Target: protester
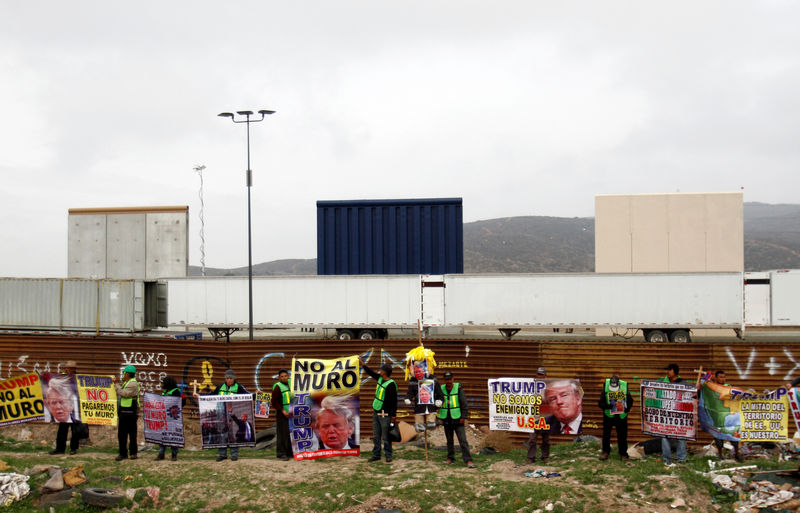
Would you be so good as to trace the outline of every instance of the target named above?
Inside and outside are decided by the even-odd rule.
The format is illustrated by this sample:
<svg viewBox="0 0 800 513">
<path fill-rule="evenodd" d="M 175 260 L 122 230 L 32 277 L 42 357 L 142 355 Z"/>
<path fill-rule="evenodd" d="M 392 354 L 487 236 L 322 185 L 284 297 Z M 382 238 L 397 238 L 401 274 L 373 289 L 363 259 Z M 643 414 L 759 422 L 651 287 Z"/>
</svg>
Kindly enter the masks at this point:
<svg viewBox="0 0 800 513">
<path fill-rule="evenodd" d="M 537 440 L 540 435 L 542 442 L 541 447 L 541 461 L 546 464 L 550 454 L 550 430 L 535 430 L 530 433 L 528 441 L 528 445 L 527 460 L 529 464 L 535 463 L 537 450 Z M 546 378 L 546 369 L 542 367 L 537 368 L 536 380 L 542 380 Z"/>
<path fill-rule="evenodd" d="M 350 396 L 326 396 L 321 401 L 320 408 L 316 413 L 314 421 L 314 431 L 319 442 L 319 449 L 344 449 L 359 448 L 352 436 L 355 430 L 355 414 L 348 404 Z"/>
<path fill-rule="evenodd" d="M 716 384 L 727 387 L 731 387 L 731 385 L 726 383 L 726 374 L 724 370 L 717 370 L 711 380 Z M 734 458 L 740 462 L 744 460 L 739 450 L 739 442 L 730 440 L 731 445 L 732 443 Z M 723 456 L 724 440 L 720 438 L 714 438 L 714 442 L 720 458 Z"/>
<path fill-rule="evenodd" d="M 443 397 L 443 403 L 438 415 L 443 424 L 447 445 L 447 455 L 446 464 L 452 464 L 454 460 L 454 432 L 458 439 L 463 459 L 468 468 L 475 468 L 471 456 L 465 430 L 465 420 L 468 416 L 468 410 L 465 393 L 459 382 L 453 382 L 453 375 L 452 371 L 446 371 L 443 376 L 445 384 L 441 386 Z"/>
<path fill-rule="evenodd" d="M 633 405 L 633 398 L 628 388 L 627 382 L 615 375 L 605 380 L 603 392 L 598 403 L 599 407 L 603 410 L 603 428 L 601 460 L 608 460 L 611 449 L 611 430 L 616 428 L 619 456 L 624 461 L 628 460 L 627 450 L 628 446 L 627 440 L 628 424 L 627 416 Z"/>
<path fill-rule="evenodd" d="M 175 379 L 169 375 L 162 378 L 162 396 L 166 396 L 181 397 L 182 395 Z M 168 415 L 175 420 L 179 420 L 179 409 L 177 405 L 173 405 L 168 411 Z M 160 443 L 156 460 L 162 460 L 165 458 L 166 446 Z M 171 461 L 177 461 L 177 457 L 179 448 L 175 446 L 171 446 Z M 185 398 L 181 400 L 182 406 L 185 406 Z"/>
<path fill-rule="evenodd" d="M 83 425 L 74 413 L 75 404 L 73 388 L 77 366 L 76 361 L 70 360 L 64 366 L 66 377 L 56 376 L 51 377 L 48 386 L 45 404 L 53 419 L 59 421 L 57 432 L 55 449 L 48 453 L 52 455 L 64 454 L 66 450 L 67 433 L 71 429 L 70 448 L 69 455 L 75 455 L 79 447 Z"/>
<path fill-rule="evenodd" d="M 276 457 L 281 460 L 286 461 L 290 459 L 293 455 L 290 436 L 289 421 L 291 415 L 290 406 L 291 397 L 289 381 L 289 373 L 287 369 L 281 369 L 278 375 L 278 379 L 272 387 L 271 408 L 275 413 L 276 437 Z"/>
<path fill-rule="evenodd" d="M 546 418 L 551 434 L 580 434 L 582 430 L 582 408 L 583 392 L 576 380 L 561 380 L 548 383 L 545 392 L 544 399 L 553 414 Z"/>
<path fill-rule="evenodd" d="M 249 393 L 244 386 L 237 382 L 234 370 L 229 368 L 225 373 L 225 378 L 224 382 L 217 386 L 211 395 L 224 395 L 247 394 Z M 220 447 L 218 450 L 218 456 L 215 461 L 219 462 L 228 458 L 228 447 Z M 230 447 L 230 457 L 231 461 L 237 461 L 239 456 L 239 447 Z M 195 399 L 198 399 L 197 394 L 194 394 Z"/>
<path fill-rule="evenodd" d="M 397 384 L 391 379 L 392 369 L 391 364 L 385 364 L 380 367 L 379 372 L 375 372 L 367 366 L 363 360 L 359 357 L 360 364 L 368 375 L 377 381 L 375 396 L 373 403 L 373 456 L 367 461 L 372 462 L 381 460 L 381 446 L 383 442 L 385 458 L 387 463 L 392 462 L 392 442 L 389 436 L 390 424 L 396 422 L 397 394 Z"/>
<path fill-rule="evenodd" d="M 127 458 L 137 459 L 138 448 L 137 443 L 137 427 L 138 409 L 140 405 L 139 384 L 135 378 L 136 370 L 133 365 L 127 365 L 123 371 L 122 384 L 118 383 L 118 378 L 114 375 L 113 380 L 118 400 L 118 432 L 119 454 L 114 460 L 119 461 Z"/>
<path fill-rule="evenodd" d="M 662 459 L 667 467 L 673 467 L 672 459 L 671 440 L 675 440 L 677 444 L 676 456 L 679 463 L 684 463 L 686 459 L 687 453 L 686 441 L 683 439 L 674 439 L 667 437 L 662 437 Z M 679 365 L 675 363 L 671 363 L 665 367 L 667 375 L 657 381 L 661 382 L 678 383 L 684 382 L 679 375 Z"/>
<path fill-rule="evenodd" d="M 415 428 L 417 432 L 422 432 L 434 429 L 436 425 L 435 420 L 439 406 L 441 406 L 443 398 L 438 380 L 433 376 L 426 376 L 423 362 L 415 362 L 413 366 L 413 376 L 409 381 L 406 398 L 403 403 L 407 406 L 413 406 L 415 417 Z M 433 385 L 433 395 L 431 398 L 429 390 L 420 387 L 420 383 L 428 379 Z"/>
</svg>

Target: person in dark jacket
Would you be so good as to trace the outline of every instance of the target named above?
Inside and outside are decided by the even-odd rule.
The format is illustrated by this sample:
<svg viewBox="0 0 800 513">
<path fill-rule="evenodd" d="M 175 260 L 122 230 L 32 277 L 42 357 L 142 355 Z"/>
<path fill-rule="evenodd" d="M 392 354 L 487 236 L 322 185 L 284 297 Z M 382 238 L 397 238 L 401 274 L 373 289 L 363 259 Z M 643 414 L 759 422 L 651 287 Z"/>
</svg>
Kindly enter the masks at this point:
<svg viewBox="0 0 800 513">
<path fill-rule="evenodd" d="M 359 358 L 363 370 L 371 377 L 377 381 L 375 396 L 373 403 L 373 456 L 367 461 L 372 462 L 381 460 L 381 446 L 383 442 L 385 457 L 387 463 L 392 461 L 392 442 L 389 437 L 390 425 L 396 421 L 397 397 L 397 384 L 391 379 L 392 369 L 391 364 L 383 364 L 377 373 L 369 368 L 361 358 Z"/>
<path fill-rule="evenodd" d="M 465 429 L 465 420 L 468 416 L 468 411 L 466 397 L 463 387 L 458 383 L 453 381 L 453 374 L 450 370 L 442 374 L 445 384 L 441 386 L 443 397 L 443 402 L 439 412 L 439 418 L 443 423 L 447 445 L 447 457 L 446 464 L 452 464 L 454 460 L 454 432 L 458 439 L 463 459 L 468 468 L 474 468 Z"/>
<path fill-rule="evenodd" d="M 628 423 L 627 416 L 633 405 L 633 400 L 626 381 L 621 380 L 615 375 L 605 380 L 603 392 L 597 404 L 603 411 L 603 428 L 601 460 L 607 460 L 610 454 L 611 446 L 611 430 L 616 428 L 619 456 L 624 461 L 628 460 L 627 450 L 628 448 L 627 439 Z"/>
<path fill-rule="evenodd" d="M 71 431 L 70 446 L 70 455 L 75 455 L 79 447 L 79 443 L 81 438 L 80 434 L 84 427 L 78 418 L 76 420 L 74 415 L 70 415 L 71 422 L 59 422 L 57 433 L 55 449 L 49 452 L 50 455 L 64 454 L 66 450 L 67 438 L 68 431 Z M 72 360 L 68 360 L 64 367 L 66 375 L 73 379 L 76 373 L 77 367 L 77 363 Z M 52 395 L 56 395 L 54 392 Z"/>
<path fill-rule="evenodd" d="M 275 382 L 272 388 L 271 403 L 271 408 L 275 413 L 276 439 L 276 457 L 281 460 L 288 461 L 293 455 L 292 447 L 290 437 L 289 419 L 291 416 L 291 387 L 288 369 L 281 369 L 278 374 L 278 381 Z"/>
<path fill-rule="evenodd" d="M 170 376 L 166 376 L 162 378 L 162 396 L 182 397 L 181 391 L 177 384 L 176 380 Z M 167 413 L 169 417 L 177 421 L 180 417 L 180 411 L 176 404 Z M 159 444 L 159 450 L 155 460 L 162 460 L 165 458 L 166 446 L 162 444 Z M 171 461 L 177 461 L 177 457 L 179 448 L 176 446 L 171 446 Z M 185 406 L 185 396 L 181 402 L 181 406 Z"/>
<path fill-rule="evenodd" d="M 137 429 L 138 409 L 140 405 L 140 386 L 135 377 L 136 371 L 134 365 L 127 365 L 123 371 L 122 383 L 120 384 L 116 376 L 112 377 L 118 399 L 118 432 L 119 454 L 114 460 L 119 461 L 127 458 L 136 459 L 138 451 L 137 438 Z"/>
<path fill-rule="evenodd" d="M 229 368 L 225 373 L 225 378 L 224 382 L 217 386 L 211 395 L 223 395 L 250 394 L 245 387 L 236 381 L 236 375 L 234 370 Z M 228 458 L 228 447 L 220 447 L 218 450 L 218 456 L 215 461 L 219 462 Z M 231 461 L 237 461 L 239 456 L 239 446 L 230 447 L 230 455 Z M 195 394 L 195 400 L 199 400 L 197 394 Z"/>
</svg>

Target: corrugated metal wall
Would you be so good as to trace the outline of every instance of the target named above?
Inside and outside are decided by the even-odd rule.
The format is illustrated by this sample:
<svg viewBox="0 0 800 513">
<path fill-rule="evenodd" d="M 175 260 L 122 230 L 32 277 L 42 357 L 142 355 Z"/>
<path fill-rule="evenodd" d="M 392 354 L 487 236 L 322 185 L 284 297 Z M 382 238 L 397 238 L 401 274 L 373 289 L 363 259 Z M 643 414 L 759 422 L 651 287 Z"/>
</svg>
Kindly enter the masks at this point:
<svg viewBox="0 0 800 513">
<path fill-rule="evenodd" d="M 377 274 L 442 274 L 463 272 L 463 227 L 461 198 L 439 198 L 435 199 L 326 201 L 317 201 L 317 258 L 319 275 Z"/>
<path fill-rule="evenodd" d="M 638 382 L 643 379 L 654 379 L 664 376 L 666 363 L 679 363 L 684 380 L 695 379 L 697 368 L 726 370 L 729 384 L 750 387 L 758 391 L 775 388 L 800 375 L 800 342 L 655 344 L 641 342 L 437 340 L 426 344 L 435 351 L 439 375 L 448 368 L 464 386 L 468 397 L 471 422 L 479 426 L 488 424 L 487 378 L 532 376 L 537 366 L 546 366 L 549 377 L 579 378 L 584 388 L 584 429 L 587 434 L 601 436 L 602 414 L 597 405 L 603 380 L 614 373 L 629 381 L 636 403 L 630 419 L 630 439 L 641 440 Z M 131 336 L 117 337 L 0 335 L 0 375 L 4 378 L 33 370 L 41 372 L 56 371 L 70 358 L 78 361 L 79 372 L 113 374 L 129 363 L 136 365 L 139 379 L 147 390 L 160 392 L 160 378 L 169 373 L 179 381 L 218 384 L 229 365 L 236 371 L 239 381 L 251 391 L 257 389 L 270 390 L 277 370 L 290 366 L 292 357 L 330 358 L 361 353 L 373 369 L 386 362 L 395 362 L 400 366 L 406 352 L 417 345 L 416 340 L 364 341 L 286 340 L 235 341 L 229 344 Z M 371 404 L 375 383 L 371 379 L 362 385 L 362 437 L 371 438 Z M 398 382 L 401 398 L 407 387 L 401 368 L 396 368 L 393 378 Z M 413 418 L 401 404 L 399 417 L 409 421 Z M 271 426 L 272 421 L 259 421 L 259 427 Z M 701 441 L 709 442 L 709 437 L 703 433 Z"/>
</svg>

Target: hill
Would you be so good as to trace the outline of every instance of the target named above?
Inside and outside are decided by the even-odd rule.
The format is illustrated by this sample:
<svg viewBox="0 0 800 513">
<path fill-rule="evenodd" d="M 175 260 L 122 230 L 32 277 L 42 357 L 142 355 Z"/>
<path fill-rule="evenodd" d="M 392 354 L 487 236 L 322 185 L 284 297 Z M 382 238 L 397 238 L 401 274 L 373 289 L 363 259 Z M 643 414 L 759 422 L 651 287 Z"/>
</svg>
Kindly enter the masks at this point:
<svg viewBox="0 0 800 513">
<path fill-rule="evenodd" d="M 505 273 L 590 272 L 594 271 L 594 218 L 573 218 L 534 216 L 522 216 L 478 221 L 464 224 L 464 268 L 467 273 Z M 752 202 L 744 204 L 744 252 L 745 270 L 750 271 L 776 269 L 800 269 L 800 205 L 788 204 L 773 205 Z M 303 275 L 316 274 L 316 259 L 290 259 L 254 264 L 254 275 Z M 233 269 L 206 268 L 207 276 L 247 276 L 247 266 Z M 191 276 L 201 275 L 199 267 L 190 266 Z"/>
</svg>

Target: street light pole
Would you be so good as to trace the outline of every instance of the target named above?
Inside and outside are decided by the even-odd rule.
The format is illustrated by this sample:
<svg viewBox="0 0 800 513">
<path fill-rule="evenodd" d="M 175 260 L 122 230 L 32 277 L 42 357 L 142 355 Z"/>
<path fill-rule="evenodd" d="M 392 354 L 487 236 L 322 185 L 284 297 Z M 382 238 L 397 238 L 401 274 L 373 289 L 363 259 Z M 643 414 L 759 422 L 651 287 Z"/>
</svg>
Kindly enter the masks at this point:
<svg viewBox="0 0 800 513">
<path fill-rule="evenodd" d="M 251 218 L 251 201 L 252 171 L 250 165 L 250 123 L 260 122 L 264 120 L 266 115 L 271 115 L 276 111 L 270 110 L 259 110 L 260 119 L 251 119 L 253 111 L 237 111 L 238 116 L 244 116 L 244 119 L 236 119 L 234 114 L 229 112 L 224 112 L 217 115 L 221 117 L 228 117 L 235 123 L 246 123 L 247 127 L 247 166 L 246 175 L 247 197 L 248 250 L 248 274 L 249 296 L 249 340 L 253 341 L 253 288 L 252 241 Z"/>
</svg>

